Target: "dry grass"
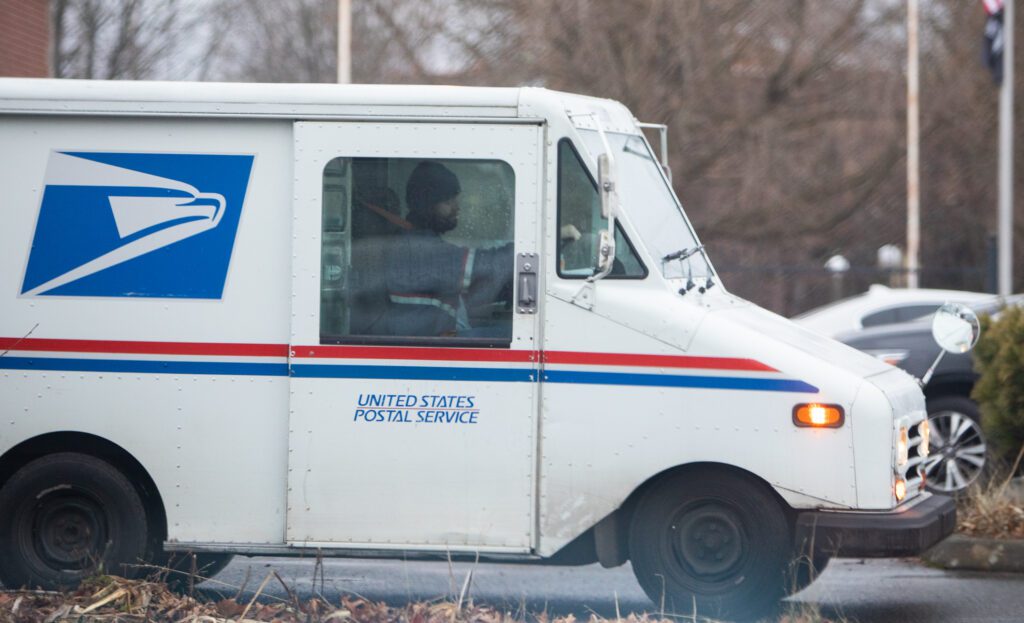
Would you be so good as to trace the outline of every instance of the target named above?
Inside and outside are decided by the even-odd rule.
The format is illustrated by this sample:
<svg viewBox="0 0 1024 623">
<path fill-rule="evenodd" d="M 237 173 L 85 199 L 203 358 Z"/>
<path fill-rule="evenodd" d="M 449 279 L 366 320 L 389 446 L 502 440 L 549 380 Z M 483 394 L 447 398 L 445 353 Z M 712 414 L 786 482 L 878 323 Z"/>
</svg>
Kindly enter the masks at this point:
<svg viewBox="0 0 1024 623">
<path fill-rule="evenodd" d="M 62 621 L 89 621 L 226 623 L 230 621 L 261 621 L 320 623 L 510 623 L 516 620 L 511 615 L 491 608 L 474 606 L 470 603 L 461 606 L 451 602 L 421 602 L 398 608 L 357 598 L 344 597 L 335 605 L 317 597 L 302 602 L 289 590 L 290 599 L 283 600 L 261 596 L 262 590 L 274 576 L 270 573 L 254 595 L 245 599 L 233 598 L 205 601 L 172 592 L 162 583 L 103 576 L 87 582 L 75 592 L 14 591 L 0 592 L 0 623 L 54 623 Z M 552 619 L 549 623 L 571 623 L 570 619 Z M 640 618 L 636 623 L 647 623 Z"/>
<path fill-rule="evenodd" d="M 998 478 L 993 478 L 988 484 L 974 487 L 958 501 L 958 531 L 969 536 L 1004 539 L 1024 539 L 1024 506 L 1007 495 L 1007 489 L 1024 456 L 1023 446 L 1014 464 L 1005 476 Z"/>
<path fill-rule="evenodd" d="M 816 604 L 802 603 L 796 604 L 788 604 L 778 619 L 778 623 L 850 623 L 850 621 L 844 617 L 838 618 L 831 618 L 822 614 L 820 607 Z"/>
<path fill-rule="evenodd" d="M 115 622 L 234 623 L 263 622 L 300 623 L 694 623 L 715 623 L 700 616 L 678 615 L 668 618 L 645 614 L 631 614 L 610 619 L 593 614 L 584 622 L 572 615 L 553 617 L 545 613 L 534 615 L 504 611 L 487 606 L 476 606 L 471 600 L 420 602 L 397 607 L 353 597 L 342 597 L 336 605 L 319 597 L 301 602 L 289 588 L 287 600 L 261 595 L 267 583 L 281 578 L 270 572 L 253 596 L 206 601 L 172 592 L 162 582 L 131 580 L 110 576 L 99 576 L 84 583 L 78 590 L 66 592 L 34 591 L 0 591 L 0 623 L 56 623 L 70 621 L 81 623 Z M 781 614 L 772 620 L 781 623 L 845 623 L 845 619 L 839 620 L 824 617 L 814 604 L 786 604 Z"/>
<path fill-rule="evenodd" d="M 1003 539 L 1024 539 L 1024 507 L 1007 499 L 1000 487 L 979 487 L 960 500 L 958 507 L 958 531 L 969 536 Z"/>
</svg>

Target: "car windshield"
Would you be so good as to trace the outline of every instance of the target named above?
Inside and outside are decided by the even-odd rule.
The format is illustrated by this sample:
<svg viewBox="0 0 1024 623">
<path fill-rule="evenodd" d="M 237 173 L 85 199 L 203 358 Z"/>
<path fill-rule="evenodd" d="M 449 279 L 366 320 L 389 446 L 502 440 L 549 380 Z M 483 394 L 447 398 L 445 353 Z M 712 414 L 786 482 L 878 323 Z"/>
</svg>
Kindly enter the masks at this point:
<svg viewBox="0 0 1024 623">
<path fill-rule="evenodd" d="M 660 269 L 666 278 L 709 277 L 713 274 L 702 252 L 694 252 L 700 244 L 677 199 L 667 182 L 657 161 L 646 142 L 641 136 L 612 133 L 605 133 L 618 169 L 618 192 L 622 209 L 636 228 L 644 244 L 660 265 Z M 595 157 L 605 151 L 599 132 L 591 130 L 581 130 L 581 134 L 587 149 Z M 661 261 L 663 257 L 670 254 L 684 255 L 681 259 Z M 691 254 L 679 253 L 690 249 Z"/>
</svg>

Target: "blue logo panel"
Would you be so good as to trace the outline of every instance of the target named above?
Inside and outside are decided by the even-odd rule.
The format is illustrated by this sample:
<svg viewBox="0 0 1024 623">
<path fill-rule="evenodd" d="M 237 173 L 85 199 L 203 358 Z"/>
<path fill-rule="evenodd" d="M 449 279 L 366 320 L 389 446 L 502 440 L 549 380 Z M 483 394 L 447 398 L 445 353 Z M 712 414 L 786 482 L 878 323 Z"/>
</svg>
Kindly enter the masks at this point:
<svg viewBox="0 0 1024 623">
<path fill-rule="evenodd" d="M 104 297 L 172 297 L 210 299 L 221 298 L 254 159 L 253 155 L 52 152 L 47 165 L 44 193 L 21 293 L 30 296 L 50 295 Z"/>
</svg>

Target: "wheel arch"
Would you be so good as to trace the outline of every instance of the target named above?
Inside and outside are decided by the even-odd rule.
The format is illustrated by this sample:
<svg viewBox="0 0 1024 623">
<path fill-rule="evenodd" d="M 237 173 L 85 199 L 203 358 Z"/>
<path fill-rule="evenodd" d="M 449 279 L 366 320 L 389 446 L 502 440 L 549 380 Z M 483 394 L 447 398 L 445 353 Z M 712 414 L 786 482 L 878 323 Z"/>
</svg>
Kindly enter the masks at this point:
<svg viewBox="0 0 1024 623">
<path fill-rule="evenodd" d="M 592 528 L 597 560 L 605 567 L 614 567 L 624 564 L 629 558 L 628 533 L 638 501 L 649 491 L 668 479 L 684 473 L 711 470 L 744 480 L 768 492 L 777 502 L 789 521 L 791 530 L 795 524 L 796 513 L 768 481 L 748 470 L 728 463 L 710 462 L 695 462 L 673 466 L 653 475 L 641 483 L 633 490 L 620 507 L 604 518 Z"/>
<path fill-rule="evenodd" d="M 117 469 L 132 483 L 142 500 L 155 543 L 161 545 L 167 533 L 166 511 L 160 493 L 150 474 L 132 454 L 116 443 L 97 435 L 76 431 L 61 431 L 43 434 L 24 441 L 11 448 L 0 457 L 0 489 L 21 468 L 32 461 L 54 453 L 73 452 L 88 455 L 107 462 Z"/>
</svg>

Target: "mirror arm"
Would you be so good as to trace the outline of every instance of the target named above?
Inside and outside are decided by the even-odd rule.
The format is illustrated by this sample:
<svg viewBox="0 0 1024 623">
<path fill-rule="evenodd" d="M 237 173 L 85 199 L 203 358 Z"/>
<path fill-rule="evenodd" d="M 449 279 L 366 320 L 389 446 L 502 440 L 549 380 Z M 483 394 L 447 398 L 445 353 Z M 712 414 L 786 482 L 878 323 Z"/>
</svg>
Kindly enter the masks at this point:
<svg viewBox="0 0 1024 623">
<path fill-rule="evenodd" d="M 667 134 L 668 126 L 664 124 L 637 122 L 637 126 L 641 128 L 653 129 L 658 131 L 660 141 L 660 164 L 669 182 L 672 183 L 672 175 L 668 160 L 668 143 Z"/>
<path fill-rule="evenodd" d="M 614 266 L 614 255 L 615 251 L 614 238 L 606 231 L 602 231 L 600 236 L 599 255 L 599 266 L 603 266 L 599 271 L 587 278 L 587 282 L 592 283 L 605 277 L 611 272 Z M 614 218 L 609 218 L 610 223 L 614 226 Z"/>
<path fill-rule="evenodd" d="M 607 221 L 607 229 L 601 232 L 600 239 L 597 271 L 586 280 L 591 284 L 607 276 L 613 270 L 615 251 L 615 217 L 618 209 L 616 161 L 604 130 L 599 118 L 595 114 L 594 119 L 595 125 L 605 150 L 598 158 L 598 183 L 601 201 L 602 215 Z"/>
<path fill-rule="evenodd" d="M 594 115 L 595 126 L 597 130 L 609 162 L 609 170 L 614 169 L 615 158 L 613 154 L 605 132 L 601 123 L 600 118 Z"/>
<path fill-rule="evenodd" d="M 605 277 L 611 272 L 612 267 L 609 265 L 604 269 L 599 272 L 592 275 L 586 279 L 587 282 L 592 283 Z"/>
<path fill-rule="evenodd" d="M 922 389 L 926 386 L 931 379 L 938 365 L 941 361 L 946 353 L 945 350 L 940 348 L 940 351 L 933 363 L 919 381 L 919 384 Z"/>
</svg>

